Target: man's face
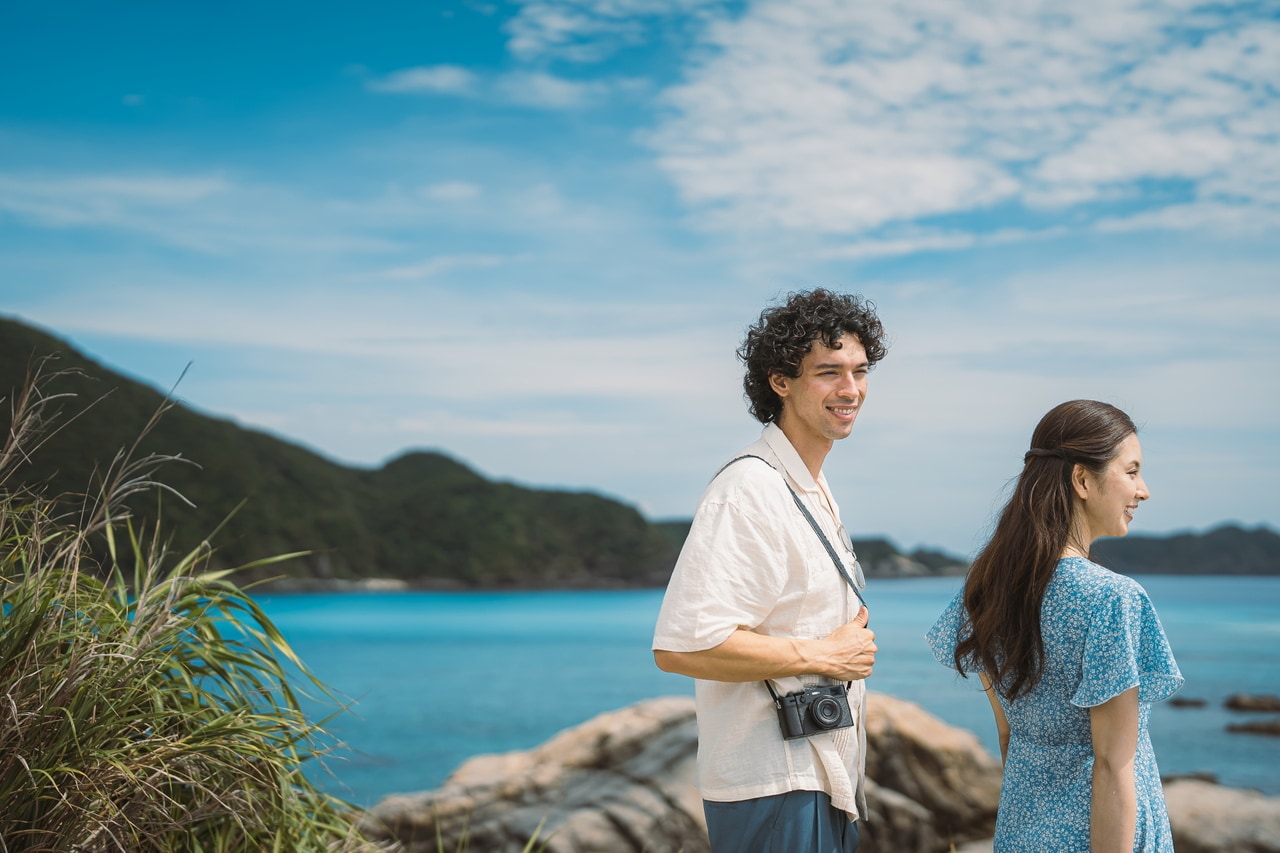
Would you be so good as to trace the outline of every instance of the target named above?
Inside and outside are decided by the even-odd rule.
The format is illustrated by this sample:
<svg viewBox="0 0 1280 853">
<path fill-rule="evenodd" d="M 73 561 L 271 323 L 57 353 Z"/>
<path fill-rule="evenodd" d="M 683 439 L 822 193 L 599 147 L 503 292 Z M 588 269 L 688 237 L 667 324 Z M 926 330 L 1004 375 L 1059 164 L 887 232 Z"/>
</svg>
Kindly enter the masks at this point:
<svg viewBox="0 0 1280 853">
<path fill-rule="evenodd" d="M 817 340 L 802 362 L 799 376 L 793 378 L 777 375 L 771 376 L 771 385 L 782 400 L 783 412 L 778 425 L 802 454 L 809 448 L 829 449 L 833 441 L 848 437 L 866 396 L 869 365 L 864 347 L 856 337 L 846 334 L 836 341 L 837 348 L 830 348 Z"/>
</svg>

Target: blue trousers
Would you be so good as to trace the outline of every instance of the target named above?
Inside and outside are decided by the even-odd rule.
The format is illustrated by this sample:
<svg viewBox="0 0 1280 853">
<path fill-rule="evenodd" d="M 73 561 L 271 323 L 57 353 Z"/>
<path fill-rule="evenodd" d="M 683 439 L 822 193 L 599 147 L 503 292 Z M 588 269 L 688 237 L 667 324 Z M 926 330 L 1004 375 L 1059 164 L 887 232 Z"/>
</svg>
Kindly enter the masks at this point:
<svg viewBox="0 0 1280 853">
<path fill-rule="evenodd" d="M 845 812 L 832 806 L 829 794 L 812 791 L 794 791 L 783 794 L 735 802 L 703 802 L 712 853 L 856 853 L 859 839 L 857 824 L 849 820 Z"/>
</svg>

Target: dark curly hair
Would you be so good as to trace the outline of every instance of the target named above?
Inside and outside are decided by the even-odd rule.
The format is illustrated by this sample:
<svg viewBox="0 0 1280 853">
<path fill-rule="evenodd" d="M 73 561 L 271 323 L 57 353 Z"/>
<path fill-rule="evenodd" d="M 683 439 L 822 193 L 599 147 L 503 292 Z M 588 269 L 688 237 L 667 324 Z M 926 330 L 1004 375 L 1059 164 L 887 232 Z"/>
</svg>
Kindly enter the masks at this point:
<svg viewBox="0 0 1280 853">
<path fill-rule="evenodd" d="M 776 422 L 782 414 L 782 400 L 770 386 L 770 377 L 777 374 L 792 378 L 799 376 L 802 362 L 817 339 L 832 350 L 839 348 L 838 338 L 846 334 L 856 337 L 865 350 L 869 364 L 873 367 L 886 355 L 888 346 L 883 327 L 875 312 L 875 305 L 858 295 L 839 294 L 820 288 L 810 291 L 789 294 L 785 303 L 766 308 L 756 323 L 748 329 L 737 355 L 745 365 L 744 388 L 751 415 L 764 424 Z"/>
</svg>

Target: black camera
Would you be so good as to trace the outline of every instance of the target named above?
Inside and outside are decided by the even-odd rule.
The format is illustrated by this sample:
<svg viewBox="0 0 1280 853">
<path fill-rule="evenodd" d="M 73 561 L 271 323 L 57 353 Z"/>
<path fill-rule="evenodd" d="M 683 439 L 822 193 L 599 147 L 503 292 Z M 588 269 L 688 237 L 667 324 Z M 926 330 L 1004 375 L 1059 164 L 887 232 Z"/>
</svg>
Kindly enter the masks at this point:
<svg viewBox="0 0 1280 853">
<path fill-rule="evenodd" d="M 810 686 L 798 691 L 775 697 L 783 739 L 794 739 L 851 726 L 853 722 L 845 684 L 825 686 Z"/>
</svg>

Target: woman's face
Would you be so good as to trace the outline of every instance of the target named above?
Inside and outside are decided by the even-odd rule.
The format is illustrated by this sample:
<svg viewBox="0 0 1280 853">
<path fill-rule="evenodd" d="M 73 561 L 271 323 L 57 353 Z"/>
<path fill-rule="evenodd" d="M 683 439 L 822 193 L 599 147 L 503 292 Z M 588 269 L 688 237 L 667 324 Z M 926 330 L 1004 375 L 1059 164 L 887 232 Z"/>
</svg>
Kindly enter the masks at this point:
<svg viewBox="0 0 1280 853">
<path fill-rule="evenodd" d="M 1120 445 L 1117 454 L 1102 472 L 1097 474 L 1085 471 L 1082 501 L 1082 519 L 1089 541 L 1105 536 L 1125 536 L 1139 502 L 1151 497 L 1141 474 L 1142 454 L 1137 434 L 1130 434 Z"/>
</svg>

